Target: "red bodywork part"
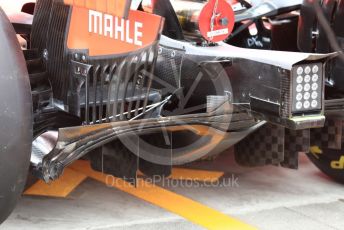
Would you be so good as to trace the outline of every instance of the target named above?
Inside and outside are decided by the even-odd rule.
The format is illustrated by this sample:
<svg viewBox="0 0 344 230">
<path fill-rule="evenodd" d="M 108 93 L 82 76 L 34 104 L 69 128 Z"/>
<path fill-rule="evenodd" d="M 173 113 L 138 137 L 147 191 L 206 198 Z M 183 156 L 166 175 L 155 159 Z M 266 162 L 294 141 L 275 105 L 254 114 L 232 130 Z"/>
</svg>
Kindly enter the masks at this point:
<svg viewBox="0 0 344 230">
<path fill-rule="evenodd" d="M 230 35 L 233 30 L 235 22 L 235 17 L 234 12 L 230 4 L 225 0 L 210 0 L 204 7 L 201 12 L 199 18 L 199 28 L 202 35 L 206 40 L 213 42 L 219 42 L 224 40 Z"/>
</svg>

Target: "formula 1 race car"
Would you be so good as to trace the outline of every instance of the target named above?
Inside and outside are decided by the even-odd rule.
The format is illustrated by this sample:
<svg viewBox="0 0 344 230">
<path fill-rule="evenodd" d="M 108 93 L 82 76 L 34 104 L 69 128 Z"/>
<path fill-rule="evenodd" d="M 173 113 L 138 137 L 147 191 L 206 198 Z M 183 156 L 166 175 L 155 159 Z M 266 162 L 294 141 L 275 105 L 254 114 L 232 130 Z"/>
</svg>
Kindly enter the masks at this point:
<svg viewBox="0 0 344 230">
<path fill-rule="evenodd" d="M 238 163 L 245 166 L 275 165 L 290 168 L 298 168 L 298 152 L 306 152 L 310 149 L 311 137 L 310 129 L 325 127 L 325 80 L 330 77 L 325 65 L 339 54 L 335 52 L 322 54 L 249 49 L 232 46 L 224 42 L 235 28 L 235 12 L 226 0 L 202 1 L 202 9 L 189 15 L 187 10 L 179 10 L 178 6 L 188 5 L 188 10 L 199 6 L 193 1 L 146 0 L 140 1 L 119 0 L 109 1 L 37 0 L 33 17 L 24 13 L 8 16 L 1 10 L 0 16 L 1 76 L 0 155 L 0 222 L 6 219 L 12 210 L 25 185 L 28 172 L 37 178 L 49 182 L 59 178 L 65 168 L 76 160 L 84 157 L 90 160 L 93 169 L 122 178 L 134 183 L 138 169 L 147 176 L 170 175 L 172 165 L 180 165 L 222 152 L 232 146 L 236 148 L 235 156 Z M 25 39 L 27 49 L 21 49 L 16 34 Z M 343 105 L 343 101 L 336 101 L 335 108 Z"/>
</svg>

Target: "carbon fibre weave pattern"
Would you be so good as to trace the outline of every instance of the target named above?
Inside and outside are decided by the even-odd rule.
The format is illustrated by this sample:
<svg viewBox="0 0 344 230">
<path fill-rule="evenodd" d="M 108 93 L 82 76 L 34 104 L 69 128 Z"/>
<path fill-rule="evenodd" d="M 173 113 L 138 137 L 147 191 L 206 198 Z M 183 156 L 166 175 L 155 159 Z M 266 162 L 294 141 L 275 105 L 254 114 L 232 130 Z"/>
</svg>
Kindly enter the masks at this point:
<svg viewBox="0 0 344 230">
<path fill-rule="evenodd" d="M 252 134 L 235 146 L 235 158 L 238 164 L 249 167 L 253 167 L 269 165 L 279 165 L 283 161 L 284 157 L 284 137 L 285 133 L 283 127 L 269 123 L 264 126 Z"/>
<path fill-rule="evenodd" d="M 176 89 L 180 88 L 181 82 L 180 84 L 181 78 L 181 67 L 183 60 L 183 58 L 185 51 L 181 50 L 177 50 L 168 48 L 160 45 L 158 54 L 159 54 L 156 64 L 156 67 L 154 71 L 154 75 L 158 77 L 152 82 L 153 88 L 157 88 L 163 90 L 163 94 L 170 93 L 174 92 Z"/>
<path fill-rule="evenodd" d="M 297 169 L 298 167 L 298 158 L 299 152 L 308 152 L 310 145 L 310 130 L 292 130 L 286 129 L 285 132 L 285 142 L 284 159 L 282 163 L 281 161 L 281 166 L 286 168 Z"/>
<path fill-rule="evenodd" d="M 47 72 L 52 86 L 54 98 L 62 101 L 67 105 L 67 95 L 69 87 L 69 69 L 70 59 L 65 48 L 65 33 L 69 18 L 70 7 L 56 2 L 52 0 L 38 0 L 36 5 L 34 18 L 32 27 L 31 42 L 32 40 L 31 48 L 38 49 L 39 54 L 41 57 L 45 50 L 45 60 Z"/>
<path fill-rule="evenodd" d="M 53 0 L 38 0 L 35 12 L 35 17 L 33 25 L 32 40 L 32 47 L 38 49 L 39 55 L 43 57 L 47 72 L 53 91 L 53 97 L 64 104 L 68 106 L 69 112 L 84 119 L 84 124 L 108 122 L 110 121 L 130 119 L 145 111 L 148 104 L 159 99 L 160 95 L 156 92 L 151 92 L 152 75 L 158 54 L 158 41 L 147 47 L 129 54 L 92 57 L 88 55 L 88 50 L 71 50 L 66 46 L 67 31 L 69 27 L 71 12 L 71 6 L 65 5 Z M 174 51 L 172 59 L 179 57 Z M 177 60 L 175 65 L 180 66 L 180 61 Z M 76 79 L 74 75 L 83 76 Z"/>
<path fill-rule="evenodd" d="M 283 127 L 269 123 L 262 127 L 235 146 L 235 159 L 239 165 L 249 167 L 255 167 L 269 165 L 281 166 L 286 168 L 297 169 L 298 167 L 298 152 L 308 152 L 310 144 L 310 130 L 288 130 Z"/>
<path fill-rule="evenodd" d="M 46 29 L 49 28 L 49 20 L 53 2 L 53 0 L 37 0 L 35 7 L 33 22 L 32 26 L 31 39 L 31 48 L 37 48 L 40 54 L 46 46 L 47 33 Z M 43 30 L 41 29 L 44 28 Z"/>
<path fill-rule="evenodd" d="M 341 120 L 331 119 L 327 119 L 323 128 L 319 129 L 312 129 L 311 132 L 311 145 L 314 146 L 324 147 L 327 148 L 340 150 L 342 146 L 343 125 L 343 121 Z"/>
</svg>

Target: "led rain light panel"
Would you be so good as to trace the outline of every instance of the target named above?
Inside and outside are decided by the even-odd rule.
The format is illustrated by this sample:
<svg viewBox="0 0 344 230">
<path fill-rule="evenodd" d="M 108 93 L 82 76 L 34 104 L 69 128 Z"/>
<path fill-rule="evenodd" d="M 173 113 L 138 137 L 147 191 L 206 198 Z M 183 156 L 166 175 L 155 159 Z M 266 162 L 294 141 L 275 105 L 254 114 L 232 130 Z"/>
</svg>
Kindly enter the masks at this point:
<svg viewBox="0 0 344 230">
<path fill-rule="evenodd" d="M 323 95 L 323 67 L 321 63 L 315 63 L 311 64 L 308 64 L 296 66 L 293 68 L 292 95 L 293 95 L 292 102 L 292 113 L 298 113 L 314 111 L 318 111 L 322 109 Z"/>
</svg>

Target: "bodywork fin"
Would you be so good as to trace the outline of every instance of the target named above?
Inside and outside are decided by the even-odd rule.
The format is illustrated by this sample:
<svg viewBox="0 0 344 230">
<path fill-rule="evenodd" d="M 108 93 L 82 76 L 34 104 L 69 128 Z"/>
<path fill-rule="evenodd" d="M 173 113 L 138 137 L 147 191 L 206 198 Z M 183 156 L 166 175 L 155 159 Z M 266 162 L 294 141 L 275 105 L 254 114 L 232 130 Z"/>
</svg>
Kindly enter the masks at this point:
<svg viewBox="0 0 344 230">
<path fill-rule="evenodd" d="M 298 156 L 299 152 L 308 152 L 310 145 L 310 129 L 302 130 L 290 130 L 274 124 L 268 123 L 257 131 L 249 136 L 237 145 L 235 151 L 235 159 L 239 165 L 249 167 L 254 167 L 270 165 L 281 166 L 286 168 L 297 169 L 298 167 Z"/>
</svg>

